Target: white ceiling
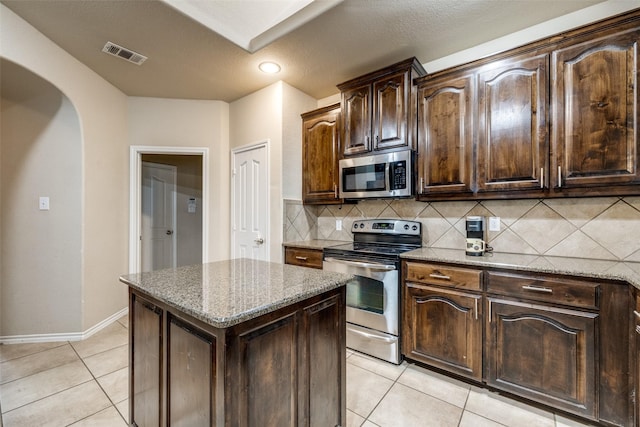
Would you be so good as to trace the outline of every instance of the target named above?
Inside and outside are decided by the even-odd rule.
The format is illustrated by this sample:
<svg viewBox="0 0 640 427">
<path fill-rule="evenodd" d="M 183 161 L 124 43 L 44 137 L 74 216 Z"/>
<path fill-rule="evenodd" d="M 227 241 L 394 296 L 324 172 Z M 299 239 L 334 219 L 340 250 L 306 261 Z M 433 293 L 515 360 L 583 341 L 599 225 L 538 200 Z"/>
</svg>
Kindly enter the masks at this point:
<svg viewBox="0 0 640 427">
<path fill-rule="evenodd" d="M 136 96 L 233 101 L 277 81 L 282 80 L 318 99 L 337 93 L 336 84 L 415 55 L 422 64 L 599 3 L 604 0 L 350 0 L 338 1 L 316 0 L 318 10 L 306 10 L 320 15 L 314 18 L 304 12 L 310 1 L 261 0 L 266 3 L 277 2 L 286 17 L 257 19 L 261 16 L 256 6 L 242 21 L 255 31 L 233 43 L 229 34 L 238 24 L 214 31 L 165 2 L 156 0 L 27 0 L 0 0 L 5 5 L 64 49 L 128 95 Z M 219 21 L 232 22 L 230 16 L 238 16 L 238 4 L 253 5 L 260 0 L 195 0 L 190 3 L 210 13 Z M 141 66 L 135 65 L 100 52 L 107 40 L 149 57 Z M 256 66 L 265 60 L 274 60 L 282 66 L 282 71 L 274 76 L 262 74 Z M 300 22 L 287 19 L 292 15 L 300 14 Z M 637 0 L 630 0 L 626 3 L 638 5 Z M 184 0 L 166 0 L 178 4 Z"/>
</svg>

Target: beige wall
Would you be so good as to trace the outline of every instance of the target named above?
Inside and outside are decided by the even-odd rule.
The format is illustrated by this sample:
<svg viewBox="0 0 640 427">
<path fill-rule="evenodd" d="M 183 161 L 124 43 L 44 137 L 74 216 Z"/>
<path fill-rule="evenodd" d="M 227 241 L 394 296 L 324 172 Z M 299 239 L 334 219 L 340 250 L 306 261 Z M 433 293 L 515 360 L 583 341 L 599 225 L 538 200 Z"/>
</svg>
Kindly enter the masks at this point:
<svg viewBox="0 0 640 427">
<path fill-rule="evenodd" d="M 0 301 L 0 335 L 21 335 L 77 331 L 82 322 L 81 299 L 82 292 L 81 269 L 81 172 L 81 150 L 80 125 L 77 113 L 69 100 L 57 88 L 25 69 L 6 60 L 0 60 L 1 74 L 0 145 L 0 193 L 1 221 L 0 258 L 4 266 L 0 274 L 3 297 Z M 39 211 L 38 200 L 41 195 L 50 198 L 50 211 Z"/>
<path fill-rule="evenodd" d="M 131 146 L 141 146 L 209 148 L 209 198 L 208 211 L 209 233 L 208 262 L 228 258 L 229 254 L 229 231 L 225 228 L 221 229 L 219 224 L 229 224 L 230 187 L 229 132 L 229 104 L 221 101 L 209 101 L 130 97 L 128 101 L 128 141 Z"/>
<path fill-rule="evenodd" d="M 233 149 L 269 140 L 269 233 L 268 237 L 270 260 L 276 262 L 282 262 L 283 210 L 283 195 L 287 193 L 291 197 L 301 198 L 301 113 L 315 108 L 316 103 L 314 99 L 285 83 L 280 81 L 230 104 L 230 144 Z"/>
<path fill-rule="evenodd" d="M 81 180 L 77 184 L 80 189 L 79 201 L 81 245 L 80 277 L 81 290 L 68 296 L 68 302 L 59 309 L 75 312 L 76 320 L 63 331 L 52 313 L 35 311 L 27 313 L 28 307 L 24 307 L 25 316 L 34 316 L 33 322 L 40 325 L 39 333 L 80 333 L 88 330 L 126 307 L 126 287 L 118 282 L 118 276 L 127 271 L 128 197 L 128 162 L 126 124 L 126 97 L 118 90 L 84 66 L 0 3 L 0 56 L 22 66 L 51 83 L 68 99 L 78 115 L 80 148 L 69 154 L 80 157 Z M 30 330 L 8 329 L 3 322 L 3 334 L 29 334 Z M 2 283 L 2 293 L 5 299 L 11 284 Z M 15 265 L 10 268 L 25 269 L 29 265 Z M 35 291 L 31 296 L 36 299 L 41 297 Z M 8 268 L 3 259 L 3 272 Z M 20 329 L 23 322 L 17 321 Z"/>
</svg>

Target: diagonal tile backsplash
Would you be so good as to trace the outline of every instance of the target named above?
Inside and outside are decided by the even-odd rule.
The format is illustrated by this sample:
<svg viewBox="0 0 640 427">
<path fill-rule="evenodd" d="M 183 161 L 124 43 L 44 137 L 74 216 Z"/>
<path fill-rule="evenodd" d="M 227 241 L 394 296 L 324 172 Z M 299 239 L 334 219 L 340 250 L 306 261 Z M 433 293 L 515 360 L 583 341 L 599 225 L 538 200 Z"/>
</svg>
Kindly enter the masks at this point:
<svg viewBox="0 0 640 427">
<path fill-rule="evenodd" d="M 284 200 L 285 214 L 283 231 L 285 242 L 316 239 L 352 241 L 351 226 L 356 219 L 397 218 L 420 221 L 423 225 L 423 246 L 438 248 L 461 249 L 465 247 L 465 216 L 474 215 L 500 217 L 501 229 L 497 232 L 488 232 L 488 243 L 496 252 L 573 257 L 612 260 L 640 261 L 640 197 L 604 197 L 598 198 L 509 200 L 445 202 L 424 203 L 413 200 L 366 200 L 353 204 L 318 206 L 306 206 L 296 200 Z M 336 220 L 342 220 L 342 230 L 336 230 Z"/>
</svg>

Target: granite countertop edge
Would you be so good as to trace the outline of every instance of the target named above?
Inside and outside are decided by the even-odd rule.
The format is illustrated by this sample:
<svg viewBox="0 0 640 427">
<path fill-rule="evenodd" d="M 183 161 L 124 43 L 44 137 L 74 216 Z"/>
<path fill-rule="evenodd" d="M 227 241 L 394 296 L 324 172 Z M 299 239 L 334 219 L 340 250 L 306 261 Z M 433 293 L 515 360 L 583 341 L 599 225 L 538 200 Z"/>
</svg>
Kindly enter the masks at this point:
<svg viewBox="0 0 640 427">
<path fill-rule="evenodd" d="M 442 249 L 423 248 L 403 253 L 400 258 L 408 260 L 438 262 L 471 266 L 505 269 L 509 270 L 547 273 L 613 281 L 623 281 L 640 290 L 640 263 L 636 262 L 594 259 L 503 253 L 486 254 L 482 256 L 466 256 L 464 250 Z"/>
<path fill-rule="evenodd" d="M 614 281 L 623 281 L 640 290 L 640 262 L 628 261 L 594 259 L 499 252 L 487 254 L 483 256 L 467 256 L 464 250 L 423 247 L 415 250 L 403 253 L 400 257 L 407 260 L 427 261 L 481 267 L 556 274 Z M 288 242 L 283 243 L 283 247 L 290 247 L 318 249 L 344 244 L 350 242 L 341 241 L 314 239 L 315 240 Z"/>
</svg>

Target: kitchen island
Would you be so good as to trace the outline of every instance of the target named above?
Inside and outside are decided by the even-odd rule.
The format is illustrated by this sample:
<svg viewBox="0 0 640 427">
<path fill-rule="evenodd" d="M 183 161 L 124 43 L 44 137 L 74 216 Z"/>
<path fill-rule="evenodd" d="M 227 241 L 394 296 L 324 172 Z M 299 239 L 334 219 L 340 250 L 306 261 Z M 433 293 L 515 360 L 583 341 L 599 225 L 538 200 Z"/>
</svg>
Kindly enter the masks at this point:
<svg viewBox="0 0 640 427">
<path fill-rule="evenodd" d="M 293 266 L 246 259 L 238 259 L 123 276 L 119 279 L 129 286 L 130 374 L 130 423 L 139 426 L 338 426 L 346 424 L 346 401 L 345 284 L 352 276 Z"/>
</svg>

